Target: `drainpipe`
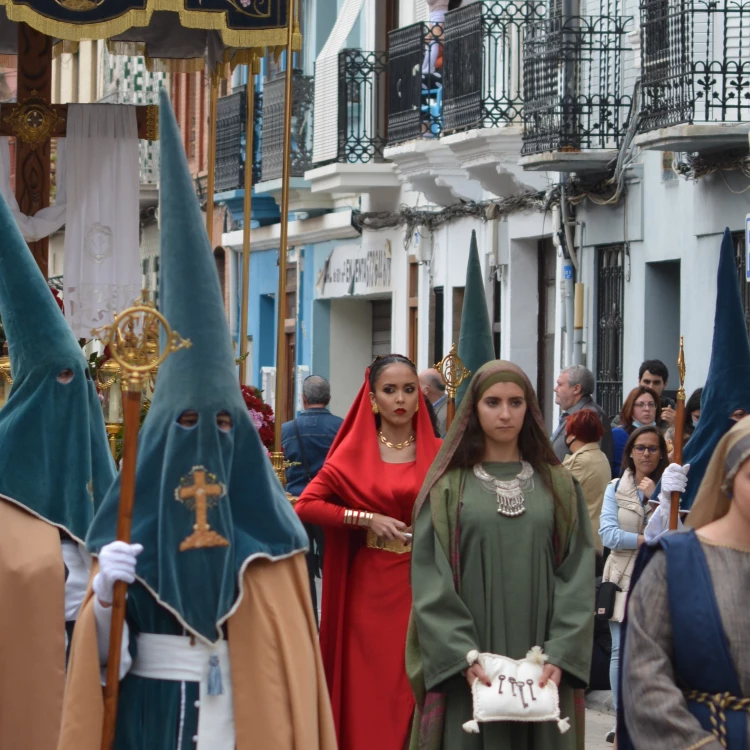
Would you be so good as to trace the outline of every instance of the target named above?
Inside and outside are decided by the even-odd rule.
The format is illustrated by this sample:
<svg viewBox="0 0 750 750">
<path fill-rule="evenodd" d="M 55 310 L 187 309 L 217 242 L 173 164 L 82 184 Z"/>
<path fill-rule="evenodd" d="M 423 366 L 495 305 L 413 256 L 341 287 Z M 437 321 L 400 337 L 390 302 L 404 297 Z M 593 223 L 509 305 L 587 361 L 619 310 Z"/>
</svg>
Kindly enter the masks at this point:
<svg viewBox="0 0 750 750">
<path fill-rule="evenodd" d="M 574 305 L 575 313 L 573 331 L 574 331 L 573 340 L 573 365 L 579 365 L 583 364 L 583 355 L 582 351 L 583 345 L 584 296 L 584 283 L 575 283 L 575 290 Z"/>
</svg>

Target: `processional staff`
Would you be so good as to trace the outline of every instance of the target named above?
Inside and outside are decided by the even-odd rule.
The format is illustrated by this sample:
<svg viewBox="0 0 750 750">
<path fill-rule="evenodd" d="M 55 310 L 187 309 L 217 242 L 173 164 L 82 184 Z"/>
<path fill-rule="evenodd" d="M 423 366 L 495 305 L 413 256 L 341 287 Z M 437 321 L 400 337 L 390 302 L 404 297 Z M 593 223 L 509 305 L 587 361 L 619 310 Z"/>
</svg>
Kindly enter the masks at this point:
<svg viewBox="0 0 750 750">
<path fill-rule="evenodd" d="M 684 434 L 685 408 L 686 395 L 684 385 L 686 372 L 684 352 L 684 337 L 680 336 L 680 350 L 678 358 L 678 368 L 680 379 L 680 386 L 677 394 L 676 405 L 676 412 L 674 428 L 673 453 L 673 461 L 678 464 L 682 464 L 683 458 Z M 681 495 L 680 491 L 672 491 L 671 498 L 669 529 L 674 530 L 678 529 L 679 507 Z"/>
<path fill-rule="evenodd" d="M 466 368 L 458 354 L 455 342 L 449 352 L 440 362 L 435 365 L 435 369 L 440 372 L 446 385 L 447 402 L 446 405 L 446 430 L 450 428 L 454 418 L 456 405 L 455 402 L 457 391 L 466 379 L 472 376 L 471 371 Z"/>
<path fill-rule="evenodd" d="M 140 420 L 142 390 L 151 376 L 171 352 L 190 347 L 191 343 L 172 330 L 164 316 L 156 310 L 149 298 L 147 290 L 133 307 L 127 309 L 115 317 L 111 325 L 91 332 L 109 348 L 113 358 L 120 365 L 122 373 L 124 435 L 117 528 L 117 540 L 130 543 L 136 475 L 137 442 Z M 104 692 L 104 717 L 101 750 L 110 750 L 114 742 L 119 692 L 120 656 L 125 617 L 127 583 L 117 580 L 114 589 L 106 681 Z M 159 336 L 160 326 L 166 331 L 166 344 L 159 354 Z"/>
</svg>

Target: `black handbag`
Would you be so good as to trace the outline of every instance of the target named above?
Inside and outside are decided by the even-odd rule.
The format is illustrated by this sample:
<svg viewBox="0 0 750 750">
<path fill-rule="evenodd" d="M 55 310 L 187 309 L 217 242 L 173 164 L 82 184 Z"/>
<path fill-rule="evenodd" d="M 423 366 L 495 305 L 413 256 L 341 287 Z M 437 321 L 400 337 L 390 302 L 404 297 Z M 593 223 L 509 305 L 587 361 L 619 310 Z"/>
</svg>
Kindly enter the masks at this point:
<svg viewBox="0 0 750 750">
<path fill-rule="evenodd" d="M 602 582 L 599 587 L 597 594 L 596 601 L 595 614 L 596 618 L 603 620 L 610 620 L 614 613 L 617 593 L 622 591 L 620 586 L 612 582 Z"/>
</svg>

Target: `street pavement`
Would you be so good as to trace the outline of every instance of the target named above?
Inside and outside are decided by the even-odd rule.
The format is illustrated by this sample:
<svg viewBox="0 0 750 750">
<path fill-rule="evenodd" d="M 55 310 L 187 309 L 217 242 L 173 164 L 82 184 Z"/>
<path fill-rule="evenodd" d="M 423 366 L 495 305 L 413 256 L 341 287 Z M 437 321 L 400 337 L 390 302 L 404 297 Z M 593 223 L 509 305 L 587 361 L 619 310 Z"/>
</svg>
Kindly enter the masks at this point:
<svg viewBox="0 0 750 750">
<path fill-rule="evenodd" d="M 585 750 L 611 750 L 613 745 L 605 742 L 606 735 L 610 730 L 614 723 L 614 717 L 610 714 L 591 709 L 586 709 L 586 731 Z"/>
</svg>

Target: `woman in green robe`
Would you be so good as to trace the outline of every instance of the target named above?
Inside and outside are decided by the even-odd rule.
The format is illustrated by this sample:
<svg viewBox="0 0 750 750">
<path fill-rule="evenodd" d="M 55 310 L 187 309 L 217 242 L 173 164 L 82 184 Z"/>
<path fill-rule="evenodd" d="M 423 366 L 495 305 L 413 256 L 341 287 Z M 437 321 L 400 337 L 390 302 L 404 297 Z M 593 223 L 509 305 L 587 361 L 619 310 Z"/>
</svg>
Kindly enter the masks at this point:
<svg viewBox="0 0 750 750">
<path fill-rule="evenodd" d="M 575 750 L 583 732 L 582 717 L 576 715 L 574 691 L 587 686 L 592 648 L 594 599 L 594 548 L 585 500 L 577 484 L 557 460 L 546 435 L 535 394 L 525 373 L 510 362 L 494 361 L 483 366 L 474 377 L 416 502 L 412 559 L 413 610 L 407 649 L 407 668 L 417 701 L 411 748 L 417 750 Z M 467 734 L 461 726 L 473 717 L 470 683 L 487 679 L 479 664 L 469 666 L 466 655 L 473 650 L 522 659 L 533 646 L 541 646 L 548 657 L 543 676 L 559 685 L 561 717 L 569 717 L 574 730 L 561 735 L 555 722 L 535 723 L 499 722 L 482 724 L 480 734 Z"/>
</svg>

